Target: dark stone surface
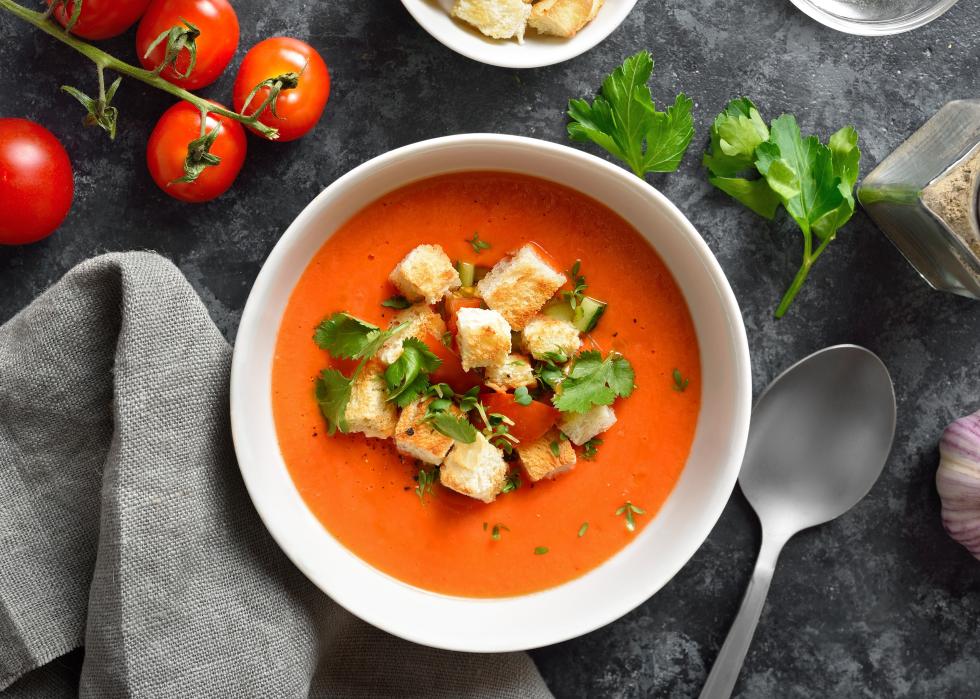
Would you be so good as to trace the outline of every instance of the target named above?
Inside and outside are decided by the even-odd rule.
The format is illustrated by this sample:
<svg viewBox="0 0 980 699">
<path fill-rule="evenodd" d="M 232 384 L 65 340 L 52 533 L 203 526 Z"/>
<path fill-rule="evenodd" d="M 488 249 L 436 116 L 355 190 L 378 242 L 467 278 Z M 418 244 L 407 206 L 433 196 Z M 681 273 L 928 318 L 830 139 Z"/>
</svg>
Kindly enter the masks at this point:
<svg viewBox="0 0 980 699">
<path fill-rule="evenodd" d="M 627 54 L 647 47 L 658 61 L 651 88 L 662 102 L 682 89 L 695 99 L 699 134 L 679 172 L 651 178 L 692 219 L 720 260 L 743 307 L 751 345 L 756 391 L 791 362 L 830 343 L 858 342 L 879 353 L 893 372 L 900 408 L 895 452 L 870 497 L 838 521 L 795 538 L 787 547 L 737 692 L 741 697 L 973 696 L 980 696 L 980 565 L 943 534 L 933 479 L 937 461 L 936 440 L 947 421 L 980 407 L 980 304 L 931 291 L 860 211 L 821 260 L 788 318 L 776 322 L 770 314 L 796 269 L 801 240 L 786 219 L 769 225 L 707 186 L 698 162 L 710 120 L 733 95 L 751 95 L 770 119 L 783 110 L 797 114 L 805 130 L 826 136 L 844 123 L 854 123 L 862 138 L 865 174 L 948 99 L 980 96 L 980 2 L 964 0 L 934 24 L 909 34 L 875 39 L 841 35 L 815 24 L 783 0 L 641 0 L 622 28 L 594 51 L 557 67 L 517 72 L 477 64 L 448 51 L 418 28 L 396 0 L 264 3 L 239 0 L 243 42 L 239 54 L 263 37 L 284 33 L 308 39 L 323 52 L 334 77 L 333 93 L 324 120 L 312 136 L 288 145 L 250 140 L 248 162 L 233 191 L 214 203 L 194 207 L 171 200 L 154 187 L 143 162 L 146 137 L 171 98 L 129 81 L 118 94 L 122 132 L 113 144 L 100 132 L 79 130 L 77 106 L 57 89 L 63 82 L 91 88 L 95 72 L 67 48 L 4 15 L 0 22 L 0 115 L 33 117 L 62 138 L 75 164 L 77 196 L 70 218 L 53 238 L 31 247 L 0 250 L 0 322 L 8 318 L 77 262 L 109 250 L 152 249 L 176 261 L 198 290 L 230 340 L 258 268 L 285 227 L 316 193 L 349 168 L 394 147 L 444 134 L 481 131 L 515 133 L 564 143 L 563 107 L 570 96 L 586 95 Z M 533 653 L 558 696 L 696 696 L 739 604 L 760 538 L 755 517 L 737 491 L 714 532 L 692 561 L 663 591 L 626 617 L 585 637 Z M 117 55 L 133 58 L 131 33 L 108 43 Z M 228 102 L 231 74 L 204 93 Z"/>
</svg>

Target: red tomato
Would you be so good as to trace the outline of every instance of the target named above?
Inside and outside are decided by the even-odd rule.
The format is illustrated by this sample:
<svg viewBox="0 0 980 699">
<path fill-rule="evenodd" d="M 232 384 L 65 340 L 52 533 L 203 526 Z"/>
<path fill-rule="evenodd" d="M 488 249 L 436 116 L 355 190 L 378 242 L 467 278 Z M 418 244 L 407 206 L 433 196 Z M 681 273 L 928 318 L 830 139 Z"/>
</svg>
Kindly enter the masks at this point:
<svg viewBox="0 0 980 699">
<path fill-rule="evenodd" d="M 147 147 L 147 163 L 152 177 L 161 189 L 174 198 L 189 202 L 204 202 L 218 197 L 230 187 L 239 173 L 245 158 L 247 143 L 243 128 L 236 120 L 208 113 L 206 129 L 209 133 L 219 123 L 221 128 L 209 152 L 222 159 L 218 165 L 206 167 L 194 182 L 186 183 L 172 183 L 184 175 L 183 164 L 188 152 L 188 144 L 200 136 L 200 111 L 188 102 L 181 101 L 168 109 L 160 118 L 150 136 Z"/>
<path fill-rule="evenodd" d="M 140 18 L 146 9 L 150 0 L 83 0 L 79 18 L 70 32 L 80 37 L 92 40 L 106 39 L 121 34 Z M 66 26 L 74 10 L 75 0 L 59 5 L 54 11 L 54 17 L 62 26 Z M 52 0 L 46 0 L 48 5 L 52 5 Z"/>
<path fill-rule="evenodd" d="M 239 23 L 236 13 L 227 0 L 152 0 L 139 25 L 136 36 L 136 48 L 139 59 L 144 69 L 153 70 L 165 57 L 166 40 L 160 42 L 146 58 L 147 49 L 163 33 L 175 26 L 184 26 L 183 19 L 197 27 L 201 33 L 196 39 L 197 59 L 191 75 L 183 79 L 177 76 L 186 72 L 191 57 L 186 48 L 179 53 L 176 63 L 177 71 L 171 64 L 161 72 L 161 77 L 176 85 L 192 90 L 209 85 L 220 76 L 234 55 L 239 42 Z"/>
<path fill-rule="evenodd" d="M 50 235 L 61 223 L 70 209 L 74 192 L 72 167 L 65 149 L 55 136 L 45 128 L 29 120 L 16 118 L 0 118 L 0 245 L 13 245 L 31 243 Z"/>
<path fill-rule="evenodd" d="M 423 341 L 436 356 L 441 360 L 441 364 L 430 376 L 430 382 L 435 383 L 445 383 L 452 387 L 454 391 L 462 393 L 482 383 L 481 377 L 474 371 L 467 372 L 463 370 L 459 357 L 438 338 L 428 334 Z"/>
<path fill-rule="evenodd" d="M 489 413 L 499 413 L 513 420 L 515 424 L 509 427 L 509 433 L 525 444 L 535 441 L 544 435 L 555 423 L 559 416 L 559 412 L 551 406 L 538 401 L 532 401 L 528 406 L 523 406 L 516 402 L 513 393 L 494 393 L 481 394 L 480 398 Z"/>
<path fill-rule="evenodd" d="M 319 120 L 328 100 L 330 89 L 330 77 L 327 67 L 319 53 L 311 46 L 299 40 L 285 37 L 273 37 L 258 43 L 247 52 L 237 75 L 233 90 L 233 103 L 236 111 L 242 113 L 246 100 L 253 89 L 262 82 L 290 72 L 299 73 L 298 85 L 294 88 L 280 92 L 275 104 L 278 118 L 272 113 L 271 106 L 264 111 L 259 119 L 261 123 L 279 130 L 279 141 L 291 141 L 304 135 L 312 129 Z M 252 98 L 244 114 L 252 115 L 269 95 L 270 86 L 264 86 Z"/>
<path fill-rule="evenodd" d="M 478 298 L 458 296 L 453 295 L 448 297 L 445 302 L 446 313 L 448 317 L 447 322 L 447 326 L 450 332 L 455 336 L 458 331 L 456 316 L 457 312 L 462 308 L 480 308 L 482 305 L 482 300 Z"/>
</svg>

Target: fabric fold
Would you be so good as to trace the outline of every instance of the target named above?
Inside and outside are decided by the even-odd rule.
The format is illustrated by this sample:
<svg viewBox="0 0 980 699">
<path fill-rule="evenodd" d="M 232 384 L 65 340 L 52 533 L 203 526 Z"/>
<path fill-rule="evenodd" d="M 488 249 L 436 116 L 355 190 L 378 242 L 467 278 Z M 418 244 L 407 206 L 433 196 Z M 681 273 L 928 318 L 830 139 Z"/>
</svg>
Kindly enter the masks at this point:
<svg viewBox="0 0 980 699">
<path fill-rule="evenodd" d="M 349 615 L 311 585 L 274 544 L 251 505 L 234 458 L 228 416 L 228 380 L 231 351 L 191 287 L 172 263 L 148 252 L 105 255 L 80 265 L 0 329 L 0 602 L 0 689 L 18 680 L 42 686 L 46 675 L 64 682 L 57 672 L 30 673 L 75 647 L 86 646 L 80 688 L 83 696 L 344 696 L 547 697 L 551 695 L 526 654 L 468 655 L 428 649 L 392 637 Z"/>
</svg>

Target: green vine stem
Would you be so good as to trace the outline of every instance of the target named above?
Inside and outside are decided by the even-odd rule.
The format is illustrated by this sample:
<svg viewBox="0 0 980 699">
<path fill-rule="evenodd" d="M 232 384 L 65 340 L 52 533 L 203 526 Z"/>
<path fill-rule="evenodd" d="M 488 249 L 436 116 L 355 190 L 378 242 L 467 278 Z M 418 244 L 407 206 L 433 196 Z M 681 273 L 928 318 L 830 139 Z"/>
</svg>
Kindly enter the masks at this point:
<svg viewBox="0 0 980 699">
<path fill-rule="evenodd" d="M 250 127 L 265 138 L 273 140 L 278 139 L 278 130 L 262 123 L 256 114 L 245 116 L 211 102 L 169 82 L 151 72 L 127 63 L 73 36 L 45 14 L 27 9 L 13 0 L 0 0 L 0 8 L 31 24 L 74 49 L 96 64 L 100 71 L 108 69 L 125 76 L 133 78 L 190 103 L 202 111 L 230 118 Z"/>
</svg>

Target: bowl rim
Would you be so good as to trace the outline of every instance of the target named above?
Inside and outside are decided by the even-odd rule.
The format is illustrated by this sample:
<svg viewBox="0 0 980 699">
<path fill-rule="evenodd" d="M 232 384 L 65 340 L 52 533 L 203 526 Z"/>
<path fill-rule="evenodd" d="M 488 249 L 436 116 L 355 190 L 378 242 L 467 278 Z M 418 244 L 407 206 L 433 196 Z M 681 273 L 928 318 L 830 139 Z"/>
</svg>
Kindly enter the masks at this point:
<svg viewBox="0 0 980 699">
<path fill-rule="evenodd" d="M 643 180 L 596 156 L 562 145 L 522 136 L 475 133 L 433 138 L 388 151 L 357 166 L 323 189 L 298 215 L 276 243 L 259 272 L 243 310 L 232 359 L 229 398 L 233 442 L 243 480 L 252 503 L 273 539 L 295 566 L 319 589 L 352 614 L 380 629 L 407 640 L 432 647 L 464 652 L 503 652 L 529 649 L 561 642 L 596 630 L 632 611 L 665 586 L 702 546 L 723 512 L 736 483 L 747 442 L 752 400 L 752 383 L 747 336 L 738 303 L 718 261 L 693 225 L 667 197 Z M 260 478 L 263 468 L 275 470 L 280 467 L 256 464 L 249 454 L 246 416 L 251 405 L 242 399 L 243 387 L 252 379 L 251 348 L 240 340 L 266 332 L 270 318 L 263 314 L 263 305 L 279 268 L 293 246 L 304 240 L 304 231 L 334 194 L 382 172 L 399 162 L 437 148 L 473 147 L 536 149 L 542 154 L 577 160 L 600 176 L 613 177 L 661 207 L 683 232 L 709 276 L 731 335 L 734 403 L 730 443 L 712 491 L 706 494 L 707 512 L 689 534 L 696 544 L 676 557 L 676 565 L 662 566 L 659 578 L 637 579 L 624 597 L 607 603 L 602 614 L 591 610 L 583 623 L 568 624 L 559 632 L 535 632 L 530 640 L 488 641 L 474 634 L 464 642 L 432 635 L 426 629 L 393 622 L 358 595 L 338 591 L 340 574 L 325 576 L 314 569 L 303 552 L 304 546 L 275 507 Z M 502 612 L 512 611 L 506 604 L 554 594 L 607 567 L 625 552 L 638 545 L 639 538 L 582 576 L 558 586 L 520 596 L 500 598 L 472 598 L 444 595 L 410 585 L 371 566 L 336 540 L 310 512 L 287 471 L 286 477 L 307 519 L 311 519 L 353 559 L 390 583 L 413 591 L 413 595 L 444 599 L 447 613 L 451 603 L 475 606 L 500 603 Z M 420 173 L 416 180 L 451 171 Z M 667 509 L 677 485 L 660 509 Z M 640 536 L 654 528 L 655 518 Z M 473 171 L 474 167 L 460 167 L 458 171 Z M 281 313 L 275 319 L 277 336 Z M 391 189 L 376 192 L 376 199 Z"/>
<path fill-rule="evenodd" d="M 935 0 L 931 6 L 921 8 L 905 15 L 886 20 L 867 20 L 849 19 L 833 13 L 817 4 L 818 0 L 790 0 L 798 9 L 816 22 L 840 32 L 860 36 L 884 36 L 900 34 L 919 28 L 937 19 L 953 7 L 959 0 Z"/>
<path fill-rule="evenodd" d="M 527 69 L 545 67 L 567 61 L 585 53 L 604 41 L 611 34 L 619 28 L 639 0 L 624 0 L 615 8 L 617 13 L 609 12 L 608 26 L 590 33 L 588 40 L 575 42 L 573 37 L 566 39 L 564 44 L 555 44 L 552 51 L 538 53 L 525 52 L 526 59 L 517 54 L 512 58 L 508 53 L 493 50 L 492 45 L 487 44 L 487 52 L 483 52 L 470 49 L 462 39 L 463 28 L 456 27 L 457 32 L 450 33 L 441 32 L 428 21 L 419 9 L 419 4 L 425 0 L 401 0 L 402 4 L 418 25 L 440 44 L 465 57 L 484 64 L 508 69 Z M 536 55 L 541 56 L 537 60 L 532 57 Z M 504 43 L 510 40 L 496 40 Z"/>
</svg>

